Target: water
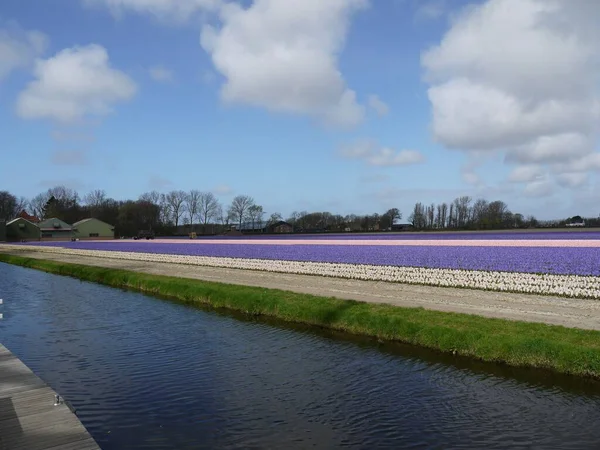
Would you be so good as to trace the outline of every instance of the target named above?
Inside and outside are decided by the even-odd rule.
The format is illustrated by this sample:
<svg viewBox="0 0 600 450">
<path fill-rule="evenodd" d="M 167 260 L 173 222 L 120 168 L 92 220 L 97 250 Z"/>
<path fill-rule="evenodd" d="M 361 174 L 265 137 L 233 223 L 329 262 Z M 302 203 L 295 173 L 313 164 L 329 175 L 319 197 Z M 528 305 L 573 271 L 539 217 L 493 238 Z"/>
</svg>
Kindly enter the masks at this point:
<svg viewBox="0 0 600 450">
<path fill-rule="evenodd" d="M 4 317 L 0 324 L 0 340 L 77 409 L 78 416 L 103 449 L 148 449 L 359 448 L 550 448 L 595 449 L 600 446 L 600 388 L 594 382 L 479 363 L 398 345 L 379 345 L 369 341 L 278 324 L 259 322 L 197 309 L 154 298 L 0 263 L 0 295 Z"/>
</svg>

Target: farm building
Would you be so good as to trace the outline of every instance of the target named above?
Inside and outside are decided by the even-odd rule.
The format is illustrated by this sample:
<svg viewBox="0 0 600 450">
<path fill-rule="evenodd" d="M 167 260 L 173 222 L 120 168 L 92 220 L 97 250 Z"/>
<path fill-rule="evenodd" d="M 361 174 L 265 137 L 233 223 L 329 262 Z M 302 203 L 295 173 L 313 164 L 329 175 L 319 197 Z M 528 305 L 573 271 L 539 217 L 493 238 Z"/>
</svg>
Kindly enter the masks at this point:
<svg viewBox="0 0 600 450">
<path fill-rule="evenodd" d="M 0 242 L 5 241 L 6 241 L 6 222 L 4 221 L 0 221 Z"/>
<path fill-rule="evenodd" d="M 391 227 L 391 231 L 409 231 L 414 229 L 414 227 L 412 224 L 408 223 L 400 223 L 398 224 L 393 224 Z"/>
<path fill-rule="evenodd" d="M 244 222 L 239 226 L 235 225 L 235 228 L 244 233 L 265 233 L 267 230 L 267 223 L 264 221 L 257 221 L 253 223 L 251 222 Z"/>
<path fill-rule="evenodd" d="M 286 222 L 282 221 L 271 223 L 263 221 L 258 221 L 254 223 L 250 222 L 241 223 L 243 224 L 239 228 L 239 230 L 244 233 L 290 233 L 294 231 L 292 225 Z"/>
<path fill-rule="evenodd" d="M 268 231 L 272 233 L 292 233 L 293 231 L 293 226 L 290 224 L 284 221 L 279 221 L 272 224 L 268 227 Z"/>
<path fill-rule="evenodd" d="M 6 223 L 6 239 L 9 241 L 36 241 L 40 240 L 40 230 L 37 225 L 22 218 L 16 218 Z"/>
<path fill-rule="evenodd" d="M 87 218 L 79 221 L 73 224 L 73 229 L 74 237 L 78 239 L 114 239 L 114 227 L 111 225 L 94 218 Z"/>
<path fill-rule="evenodd" d="M 72 226 L 61 220 L 57 218 L 50 218 L 42 221 L 38 224 L 41 234 L 41 240 L 71 240 L 73 236 Z"/>
<path fill-rule="evenodd" d="M 28 214 L 25 210 L 22 210 L 17 216 L 17 218 L 22 218 L 27 220 L 32 223 L 36 224 L 40 222 L 40 219 L 37 217 L 33 215 Z"/>
</svg>

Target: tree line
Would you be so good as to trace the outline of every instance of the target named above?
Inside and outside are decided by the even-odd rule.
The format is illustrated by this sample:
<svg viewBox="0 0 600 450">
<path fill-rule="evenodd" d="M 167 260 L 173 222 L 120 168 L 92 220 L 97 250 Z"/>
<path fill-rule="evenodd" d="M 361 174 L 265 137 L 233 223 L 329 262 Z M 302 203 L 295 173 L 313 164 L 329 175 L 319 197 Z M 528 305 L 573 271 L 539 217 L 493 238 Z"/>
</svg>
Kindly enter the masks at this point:
<svg viewBox="0 0 600 450">
<path fill-rule="evenodd" d="M 202 234 L 218 234 L 235 227 L 239 229 L 243 227 L 263 231 L 264 227 L 283 221 L 289 223 L 296 232 L 356 232 L 390 230 L 404 217 L 398 208 L 391 208 L 382 213 L 359 215 L 353 214 L 343 215 L 326 212 L 295 211 L 286 218 L 278 212 L 267 213 L 251 196 L 238 195 L 226 206 L 211 192 L 192 190 L 188 192 L 177 190 L 162 193 L 157 191 L 144 192 L 137 200 L 117 200 L 109 197 L 104 190 L 94 190 L 82 196 L 75 190 L 62 186 L 56 186 L 31 198 L 18 197 L 7 191 L 0 191 L 0 220 L 9 221 L 24 210 L 29 214 L 42 219 L 56 217 L 68 223 L 73 223 L 85 218 L 93 217 L 113 225 L 117 236 L 132 236 L 141 230 L 153 230 L 160 235 L 183 235 L 192 231 Z M 533 217 L 511 212 L 506 203 L 498 200 L 489 202 L 483 199 L 474 200 L 466 195 L 447 203 L 425 205 L 417 201 L 407 221 L 417 230 L 502 229 L 514 228 L 563 226 L 571 219 L 549 222 L 540 222 Z M 587 218 L 585 226 L 600 226 L 598 218 Z"/>
</svg>

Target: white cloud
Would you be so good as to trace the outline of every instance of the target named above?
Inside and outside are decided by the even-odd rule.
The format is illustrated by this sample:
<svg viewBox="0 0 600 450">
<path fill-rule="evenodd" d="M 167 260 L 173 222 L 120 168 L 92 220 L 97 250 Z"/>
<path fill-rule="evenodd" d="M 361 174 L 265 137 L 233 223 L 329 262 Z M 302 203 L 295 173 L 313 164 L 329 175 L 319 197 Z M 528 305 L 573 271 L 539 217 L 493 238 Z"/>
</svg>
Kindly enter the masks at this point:
<svg viewBox="0 0 600 450">
<path fill-rule="evenodd" d="M 368 98 L 368 105 L 381 117 L 386 115 L 389 113 L 389 109 L 388 105 L 384 102 L 376 95 L 370 95 Z"/>
<path fill-rule="evenodd" d="M 51 163 L 58 165 L 73 165 L 77 166 L 86 165 L 88 161 L 86 152 L 81 150 L 59 150 L 54 152 L 51 156 Z"/>
<path fill-rule="evenodd" d="M 551 169 L 557 176 L 568 171 L 565 167 L 585 160 L 596 149 L 600 127 L 600 30 L 596 25 L 600 19 L 600 3 L 583 0 L 489 0 L 479 5 L 470 5 L 457 15 L 440 43 L 423 53 L 421 58 L 429 88 L 428 95 L 432 105 L 434 138 L 447 147 L 472 152 L 505 152 L 507 163 L 551 165 Z M 529 193 L 545 192 L 548 188 L 538 182 L 527 189 Z"/>
<path fill-rule="evenodd" d="M 128 11 L 136 13 L 147 14 L 152 15 L 160 20 L 170 20 L 183 21 L 200 12 L 205 11 L 217 10 L 223 2 L 223 0 L 83 0 L 84 4 L 90 6 L 100 6 L 107 7 L 113 15 L 119 17 Z"/>
<path fill-rule="evenodd" d="M 596 171 L 600 171 L 600 153 L 591 153 L 581 158 L 561 164 L 557 164 L 553 165 L 554 172 L 579 172 Z"/>
<path fill-rule="evenodd" d="M 445 13 L 446 5 L 445 0 L 420 0 L 419 5 L 415 14 L 415 19 L 421 19 L 434 20 L 439 18 Z"/>
<path fill-rule="evenodd" d="M 574 188 L 579 187 L 584 185 L 588 182 L 588 178 L 589 178 L 587 173 L 579 172 L 569 172 L 563 173 L 557 175 L 557 183 L 563 187 Z"/>
<path fill-rule="evenodd" d="M 384 167 L 410 165 L 424 162 L 425 158 L 420 152 L 413 150 L 404 150 L 396 151 L 387 147 L 379 147 L 375 142 L 367 140 L 358 141 L 351 145 L 347 145 L 340 148 L 339 155 L 344 158 L 351 159 L 357 159 L 365 161 L 368 165 L 375 166 L 382 166 Z"/>
<path fill-rule="evenodd" d="M 40 56 L 47 47 L 48 39 L 43 33 L 36 31 L 29 31 L 23 30 L 20 26 L 13 22 L 2 22 L 0 19 L 0 81 L 6 78 L 15 70 L 28 68 L 32 64 L 36 57 Z"/>
<path fill-rule="evenodd" d="M 544 172 L 542 167 L 538 165 L 522 165 L 514 168 L 509 175 L 509 181 L 519 183 L 528 182 L 532 182 L 540 179 L 544 176 Z"/>
<path fill-rule="evenodd" d="M 213 192 L 217 195 L 229 195 L 233 193 L 233 189 L 229 186 L 224 184 L 223 184 L 216 186 L 213 190 Z"/>
<path fill-rule="evenodd" d="M 523 190 L 523 195 L 527 197 L 532 197 L 536 198 L 545 197 L 551 196 L 554 192 L 554 186 L 549 178 L 545 178 L 539 180 L 533 181 L 527 184 Z"/>
<path fill-rule="evenodd" d="M 152 189 L 161 190 L 173 185 L 172 181 L 166 178 L 159 175 L 155 174 L 151 175 L 148 182 L 148 186 Z"/>
<path fill-rule="evenodd" d="M 156 66 L 149 69 L 149 73 L 152 79 L 158 82 L 168 82 L 173 81 L 174 75 L 172 71 L 164 67 L 160 66 Z"/>
<path fill-rule="evenodd" d="M 362 122 L 365 108 L 357 103 L 355 92 L 348 88 L 339 70 L 337 63 L 338 55 L 343 49 L 352 14 L 367 5 L 367 0 L 304 0 L 300 3 L 287 0 L 255 0 L 251 6 L 245 9 L 237 3 L 228 3 L 220 11 L 221 27 L 204 26 L 201 36 L 201 45 L 211 56 L 215 67 L 226 79 L 221 91 L 222 100 L 231 103 L 241 103 L 265 108 L 272 111 L 313 116 L 327 125 L 352 126 Z"/>
<path fill-rule="evenodd" d="M 477 173 L 472 170 L 465 170 L 461 171 L 461 177 L 465 183 L 469 184 L 470 185 L 477 186 L 483 184 L 483 180 L 481 178 Z"/>
<path fill-rule="evenodd" d="M 66 123 L 80 120 L 87 116 L 101 116 L 112 112 L 112 104 L 131 99 L 136 93 L 136 86 L 132 79 L 122 72 L 110 67 L 108 54 L 104 48 L 98 45 L 91 45 L 84 47 L 75 47 L 63 50 L 47 60 L 37 60 L 34 72 L 36 77 L 19 96 L 17 103 L 17 111 L 20 116 L 27 119 L 46 118 Z"/>
</svg>

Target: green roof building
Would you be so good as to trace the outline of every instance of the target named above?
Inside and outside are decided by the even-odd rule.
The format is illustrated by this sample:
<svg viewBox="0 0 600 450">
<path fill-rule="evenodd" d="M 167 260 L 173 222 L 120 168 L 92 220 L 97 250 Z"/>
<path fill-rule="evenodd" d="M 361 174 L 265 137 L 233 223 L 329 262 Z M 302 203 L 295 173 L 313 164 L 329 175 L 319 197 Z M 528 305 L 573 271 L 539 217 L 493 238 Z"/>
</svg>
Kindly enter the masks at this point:
<svg viewBox="0 0 600 450">
<path fill-rule="evenodd" d="M 114 227 L 111 225 L 94 218 L 87 218 L 89 219 L 84 219 L 73 224 L 74 237 L 78 239 L 114 239 Z"/>
<path fill-rule="evenodd" d="M 6 241 L 6 222 L 4 221 L 0 221 L 0 242 L 5 241 Z"/>
<path fill-rule="evenodd" d="M 36 241 L 40 240 L 40 228 L 35 224 L 23 218 L 19 217 L 6 223 L 6 239 L 9 241 Z"/>
<path fill-rule="evenodd" d="M 38 225 L 41 233 L 41 240 L 71 240 L 73 236 L 72 226 L 61 220 L 56 218 L 52 218 L 41 221 Z"/>
</svg>

